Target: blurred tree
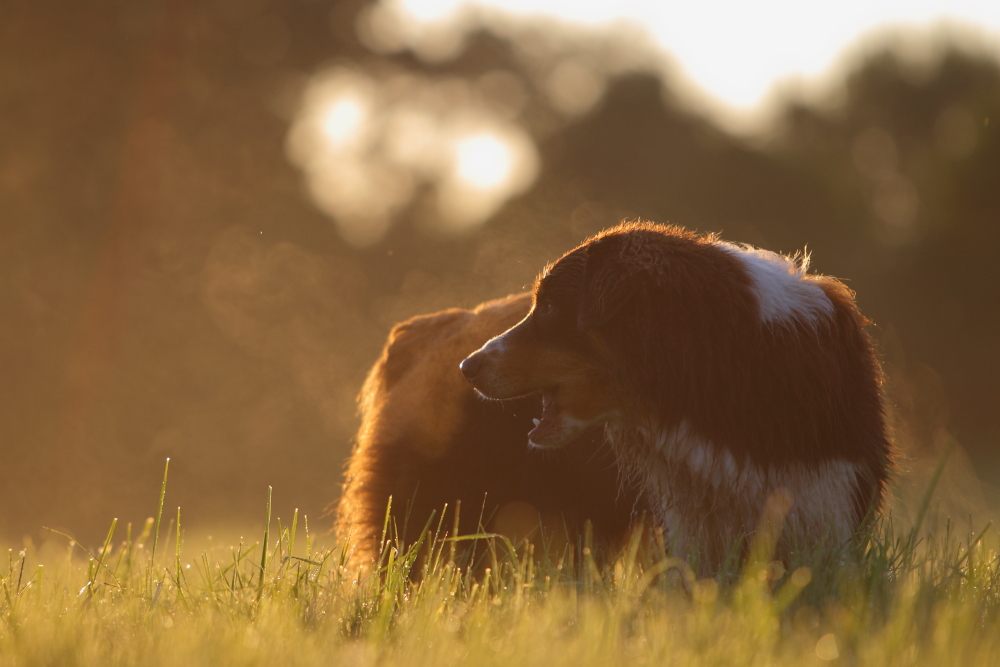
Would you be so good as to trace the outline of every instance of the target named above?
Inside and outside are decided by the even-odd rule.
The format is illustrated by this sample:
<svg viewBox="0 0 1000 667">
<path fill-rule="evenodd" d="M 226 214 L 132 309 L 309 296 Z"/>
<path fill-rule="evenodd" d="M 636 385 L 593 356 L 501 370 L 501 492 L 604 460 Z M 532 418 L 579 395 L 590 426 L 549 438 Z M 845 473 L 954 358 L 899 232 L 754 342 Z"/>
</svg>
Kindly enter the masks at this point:
<svg viewBox="0 0 1000 667">
<path fill-rule="evenodd" d="M 843 102 L 831 110 L 791 105 L 780 123 L 772 154 L 817 182 L 823 189 L 822 203 L 837 251 L 830 258 L 825 247 L 821 262 L 851 279 L 866 313 L 884 328 L 891 327 L 910 367 L 934 369 L 943 385 L 930 402 L 909 411 L 925 438 L 935 428 L 948 427 L 970 452 L 981 474 L 994 481 L 1000 476 L 1000 421 L 997 417 L 1000 393 L 1000 265 L 994 257 L 1000 234 L 1000 69 L 995 61 L 951 49 L 930 66 L 910 63 L 889 50 L 872 57 L 848 77 Z M 910 372 L 901 358 L 893 370 L 902 381 Z"/>
</svg>

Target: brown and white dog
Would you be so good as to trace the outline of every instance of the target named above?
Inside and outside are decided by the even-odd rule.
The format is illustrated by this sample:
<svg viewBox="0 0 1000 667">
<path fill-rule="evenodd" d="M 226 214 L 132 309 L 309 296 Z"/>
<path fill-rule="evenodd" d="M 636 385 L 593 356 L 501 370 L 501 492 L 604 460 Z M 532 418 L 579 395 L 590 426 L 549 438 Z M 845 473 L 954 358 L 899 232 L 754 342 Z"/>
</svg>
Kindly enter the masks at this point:
<svg viewBox="0 0 1000 667">
<path fill-rule="evenodd" d="M 883 411 L 880 367 L 851 292 L 837 279 L 807 273 L 807 258 L 798 260 L 670 227 L 628 222 L 593 237 L 549 266 L 536 281 L 533 308 L 523 320 L 461 362 L 461 370 L 478 391 L 488 398 L 507 399 L 540 392 L 544 410 L 527 437 L 531 448 L 559 448 L 595 424 L 602 424 L 623 474 L 637 482 L 658 522 L 680 553 L 699 554 L 708 568 L 717 566 L 759 527 L 767 501 L 775 494 L 792 499 L 779 549 L 785 555 L 800 545 L 827 545 L 847 539 L 880 504 L 890 467 L 890 447 Z"/>
</svg>

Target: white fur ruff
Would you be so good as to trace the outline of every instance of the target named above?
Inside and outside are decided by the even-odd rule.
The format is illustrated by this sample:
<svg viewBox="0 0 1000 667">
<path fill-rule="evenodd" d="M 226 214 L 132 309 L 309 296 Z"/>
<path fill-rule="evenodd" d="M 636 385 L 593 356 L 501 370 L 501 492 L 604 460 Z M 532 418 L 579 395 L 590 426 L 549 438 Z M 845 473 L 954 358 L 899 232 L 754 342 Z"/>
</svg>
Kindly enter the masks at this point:
<svg viewBox="0 0 1000 667">
<path fill-rule="evenodd" d="M 750 538 L 761 526 L 763 510 L 773 494 L 779 493 L 793 500 L 785 519 L 785 542 L 792 546 L 845 541 L 852 534 L 855 495 L 860 472 L 857 465 L 841 459 L 762 466 L 747 459 L 739 461 L 724 447 L 717 446 L 695 433 L 688 423 L 682 421 L 677 427 L 664 429 L 608 427 L 609 441 L 619 456 L 623 474 L 636 480 L 650 500 L 658 521 L 676 550 L 683 554 L 694 548 L 723 556 L 740 538 Z M 707 525 L 710 514 L 712 525 Z"/>
<path fill-rule="evenodd" d="M 808 268 L 808 255 L 798 264 L 788 258 L 766 250 L 720 242 L 719 247 L 729 251 L 740 260 L 752 281 L 752 287 L 759 305 L 761 320 L 768 323 L 779 321 L 789 322 L 797 320 L 814 326 L 824 318 L 832 317 L 834 310 L 833 305 L 820 286 L 809 280 L 806 272 Z"/>
</svg>

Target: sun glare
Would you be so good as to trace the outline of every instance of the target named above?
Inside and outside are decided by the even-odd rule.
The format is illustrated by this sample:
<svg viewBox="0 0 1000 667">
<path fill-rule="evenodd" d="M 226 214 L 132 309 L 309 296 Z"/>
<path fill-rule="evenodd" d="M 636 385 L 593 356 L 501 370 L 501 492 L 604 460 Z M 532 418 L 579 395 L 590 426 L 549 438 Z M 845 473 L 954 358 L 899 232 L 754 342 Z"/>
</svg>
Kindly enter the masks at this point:
<svg viewBox="0 0 1000 667">
<path fill-rule="evenodd" d="M 402 5 L 405 10 L 414 18 L 421 21 L 434 21 L 446 18 L 455 12 L 457 8 L 463 4 L 463 0 L 403 0 Z"/>
<path fill-rule="evenodd" d="M 459 140 L 456 145 L 457 171 L 459 177 L 470 185 L 482 189 L 490 189 L 500 187 L 510 175 L 512 164 L 511 151 L 503 141 L 491 134 L 479 134 Z"/>
<path fill-rule="evenodd" d="M 1000 56 L 1000 3 L 977 0 L 846 0 L 836 3 L 812 3 L 788 0 L 762 0 L 756 3 L 720 2 L 650 2 L 646 0 L 622 0 L 612 3 L 549 0 L 380 0 L 380 9 L 397 17 L 392 21 L 380 16 L 379 30 L 393 34 L 393 48 L 411 48 L 419 55 L 435 53 L 434 46 L 450 37 L 458 45 L 457 35 L 484 28 L 514 39 L 521 33 L 531 42 L 532 28 L 546 24 L 552 44 L 560 42 L 557 27 L 561 23 L 566 32 L 630 26 L 632 38 L 625 38 L 637 49 L 644 48 L 634 36 L 646 35 L 654 52 L 647 53 L 647 66 L 658 58 L 666 74 L 675 75 L 674 88 L 687 87 L 692 100 L 724 113 L 753 112 L 763 105 L 777 86 L 821 83 L 825 73 L 835 70 L 844 57 L 865 48 L 866 39 L 901 26 L 928 28 L 937 25 L 980 32 L 965 44 Z M 560 87 L 572 82 L 567 70 L 553 80 L 558 102 Z M 607 74 L 614 74 L 605 64 L 597 64 Z"/>
</svg>

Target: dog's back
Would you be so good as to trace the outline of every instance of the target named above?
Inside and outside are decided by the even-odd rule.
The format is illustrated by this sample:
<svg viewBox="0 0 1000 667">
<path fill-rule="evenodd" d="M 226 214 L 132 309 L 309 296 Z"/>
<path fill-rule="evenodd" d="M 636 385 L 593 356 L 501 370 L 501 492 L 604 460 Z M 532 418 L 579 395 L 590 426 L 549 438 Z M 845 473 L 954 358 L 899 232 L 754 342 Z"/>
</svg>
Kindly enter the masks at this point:
<svg viewBox="0 0 1000 667">
<path fill-rule="evenodd" d="M 481 526 L 514 538 L 537 537 L 540 519 L 547 535 L 559 541 L 576 537 L 586 520 L 592 521 L 595 541 L 611 548 L 625 538 L 634 512 L 641 509 L 633 488 L 620 486 L 618 472 L 599 427 L 583 434 L 571 452 L 528 451 L 526 434 L 542 410 L 537 395 L 508 402 L 489 401 L 476 394 L 462 376 L 457 364 L 468 354 L 524 317 L 531 305 L 531 295 L 525 294 L 486 303 L 471 311 L 454 309 L 411 319 L 394 327 L 382 354 L 370 372 L 360 396 L 362 422 L 353 454 L 348 461 L 344 490 L 337 508 L 336 530 L 340 538 L 349 537 L 354 546 L 354 563 L 362 564 L 374 555 L 391 495 L 395 527 L 408 544 L 416 540 L 431 514 L 449 508 L 442 525 L 451 530 L 456 502 L 461 501 L 459 533 L 477 533 Z"/>
</svg>

